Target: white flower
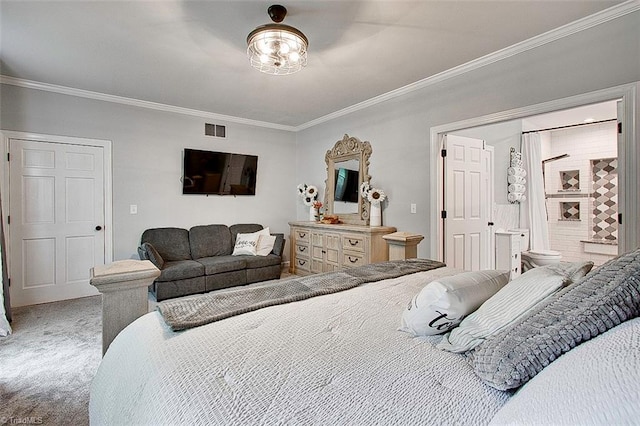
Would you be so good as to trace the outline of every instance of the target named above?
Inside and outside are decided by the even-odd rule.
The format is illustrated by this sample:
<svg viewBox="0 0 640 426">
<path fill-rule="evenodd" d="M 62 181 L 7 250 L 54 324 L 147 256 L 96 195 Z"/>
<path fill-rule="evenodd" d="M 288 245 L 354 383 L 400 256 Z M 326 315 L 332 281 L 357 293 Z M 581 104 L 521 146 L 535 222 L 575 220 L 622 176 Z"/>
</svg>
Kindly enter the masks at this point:
<svg viewBox="0 0 640 426">
<path fill-rule="evenodd" d="M 317 187 L 313 185 L 308 185 L 306 188 L 305 193 L 305 197 L 310 198 L 317 199 L 318 193 Z"/>
<path fill-rule="evenodd" d="M 297 185 L 298 194 L 303 200 L 304 204 L 308 206 L 312 206 L 315 201 L 316 203 L 318 196 L 318 190 L 316 186 L 312 185 L 302 184 Z"/>
<path fill-rule="evenodd" d="M 386 196 L 383 190 L 375 188 L 371 188 L 367 196 L 368 201 L 375 205 L 380 205 L 386 198 Z"/>
</svg>

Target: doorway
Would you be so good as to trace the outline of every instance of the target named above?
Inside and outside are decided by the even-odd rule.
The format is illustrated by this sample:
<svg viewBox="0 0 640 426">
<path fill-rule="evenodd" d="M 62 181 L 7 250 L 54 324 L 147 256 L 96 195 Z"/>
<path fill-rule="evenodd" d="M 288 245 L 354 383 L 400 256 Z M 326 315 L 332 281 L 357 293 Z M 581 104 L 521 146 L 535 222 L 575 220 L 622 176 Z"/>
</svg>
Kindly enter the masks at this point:
<svg viewBox="0 0 640 426">
<path fill-rule="evenodd" d="M 620 217 L 623 221 L 618 230 L 618 252 L 627 251 L 638 245 L 638 225 L 633 221 L 624 221 L 624 217 L 637 217 L 638 210 L 634 188 L 638 178 L 638 172 L 634 166 L 637 161 L 636 155 L 637 151 L 634 122 L 636 85 L 632 84 L 573 97 L 501 113 L 490 116 L 486 116 L 440 126 L 431 129 L 431 160 L 432 180 L 438 183 L 437 188 L 444 188 L 442 163 L 438 161 L 444 135 L 453 133 L 465 136 L 481 137 L 477 134 L 464 133 L 468 130 L 500 123 L 505 123 L 511 120 L 520 120 L 533 116 L 602 102 L 620 100 L 620 106 L 617 114 L 620 121 L 618 140 L 618 198 Z M 434 257 L 440 260 L 444 259 L 444 220 L 440 220 L 440 212 L 444 203 L 443 196 L 436 191 L 431 191 L 432 204 L 438 207 L 431 212 L 430 228 L 435 239 L 431 241 L 431 249 Z M 498 202 L 502 176 L 496 172 L 496 202 Z M 499 147 L 496 147 L 496 160 L 500 154 Z M 498 212 L 499 216 L 506 213 Z M 518 138 L 522 131 L 520 127 Z"/>
<path fill-rule="evenodd" d="M 91 267 L 111 261 L 111 175 L 110 168 L 111 146 L 110 141 L 27 134 L 19 132 L 2 132 L 5 139 L 3 146 L 8 160 L 3 167 L 3 196 L 6 230 L 8 267 L 10 282 L 11 304 L 15 307 L 75 298 L 99 294 L 89 283 Z"/>
</svg>

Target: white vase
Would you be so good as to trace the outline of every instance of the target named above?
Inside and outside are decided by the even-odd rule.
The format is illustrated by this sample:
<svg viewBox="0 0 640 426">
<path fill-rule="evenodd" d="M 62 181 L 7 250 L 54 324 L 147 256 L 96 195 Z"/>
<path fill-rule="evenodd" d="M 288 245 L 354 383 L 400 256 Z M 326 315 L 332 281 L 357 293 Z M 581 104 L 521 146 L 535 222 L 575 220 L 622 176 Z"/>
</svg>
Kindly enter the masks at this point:
<svg viewBox="0 0 640 426">
<path fill-rule="evenodd" d="M 310 206 L 309 213 L 309 221 L 316 221 L 316 217 L 318 213 L 317 214 L 317 209 L 312 206 Z"/>
<path fill-rule="evenodd" d="M 372 227 L 381 226 L 381 208 L 380 204 L 373 204 L 372 202 L 371 206 L 370 217 L 370 226 Z"/>
</svg>

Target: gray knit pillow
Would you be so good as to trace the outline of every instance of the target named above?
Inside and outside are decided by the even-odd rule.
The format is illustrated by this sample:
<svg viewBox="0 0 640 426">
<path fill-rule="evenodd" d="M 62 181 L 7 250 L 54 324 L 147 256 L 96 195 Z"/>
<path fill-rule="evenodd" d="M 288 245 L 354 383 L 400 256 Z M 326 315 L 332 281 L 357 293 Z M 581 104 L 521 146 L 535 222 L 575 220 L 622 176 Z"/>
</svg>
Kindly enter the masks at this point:
<svg viewBox="0 0 640 426">
<path fill-rule="evenodd" d="M 472 352 L 469 359 L 477 375 L 494 388 L 501 390 L 516 388 L 527 382 L 559 356 L 581 343 L 590 339 L 625 321 L 640 315 L 640 248 L 632 252 L 622 255 L 595 269 L 578 282 L 570 285 L 541 302 L 527 315 L 517 321 L 513 325 L 490 337 Z"/>
</svg>

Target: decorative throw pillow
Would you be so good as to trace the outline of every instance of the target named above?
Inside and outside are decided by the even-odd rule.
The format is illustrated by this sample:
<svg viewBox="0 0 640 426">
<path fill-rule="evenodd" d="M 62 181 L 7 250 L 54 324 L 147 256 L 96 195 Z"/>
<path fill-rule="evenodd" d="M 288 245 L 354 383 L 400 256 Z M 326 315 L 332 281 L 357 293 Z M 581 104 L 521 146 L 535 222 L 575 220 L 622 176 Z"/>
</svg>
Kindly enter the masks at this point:
<svg viewBox="0 0 640 426">
<path fill-rule="evenodd" d="M 453 276 L 445 277 L 429 283 L 410 301 L 402 316 L 400 331 L 407 332 L 414 336 L 434 335 L 444 333 L 459 324 L 465 316 L 476 310 L 481 304 L 504 286 L 508 282 L 509 271 L 487 270 L 461 273 Z"/>
<path fill-rule="evenodd" d="M 260 235 L 257 231 L 256 233 L 244 234 L 241 233 L 237 234 L 236 241 L 232 255 L 250 255 L 255 256 L 257 253 L 257 245 Z"/>
<path fill-rule="evenodd" d="M 266 256 L 270 254 L 273 249 L 276 240 L 276 236 L 266 235 L 260 235 L 258 241 L 257 251 L 257 255 L 262 256 Z"/>
<path fill-rule="evenodd" d="M 145 251 L 148 258 L 158 269 L 163 269 L 165 262 L 161 255 L 157 251 L 153 245 L 149 243 L 143 243 L 142 246 L 144 251 Z"/>
<path fill-rule="evenodd" d="M 558 357 L 583 342 L 588 340 L 625 321 L 640 315 L 640 248 L 632 252 L 621 255 L 596 269 L 578 282 L 563 289 L 535 308 L 530 314 L 488 339 L 472 353 L 471 363 L 478 376 L 497 389 L 503 390 L 518 387 L 533 377 Z"/>
<path fill-rule="evenodd" d="M 576 263 L 561 263 L 532 269 L 510 282 L 484 303 L 474 312 L 463 320 L 459 326 L 444 336 L 437 348 L 458 353 L 473 349 L 490 336 L 496 333 L 513 322 L 542 300 L 562 287 L 582 278 L 593 266 L 593 262 L 580 262 Z"/>
</svg>

